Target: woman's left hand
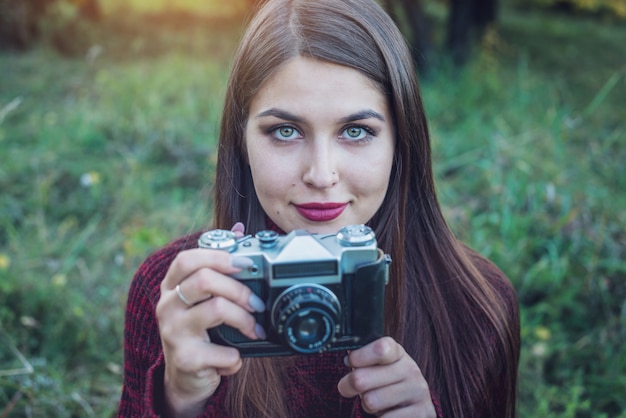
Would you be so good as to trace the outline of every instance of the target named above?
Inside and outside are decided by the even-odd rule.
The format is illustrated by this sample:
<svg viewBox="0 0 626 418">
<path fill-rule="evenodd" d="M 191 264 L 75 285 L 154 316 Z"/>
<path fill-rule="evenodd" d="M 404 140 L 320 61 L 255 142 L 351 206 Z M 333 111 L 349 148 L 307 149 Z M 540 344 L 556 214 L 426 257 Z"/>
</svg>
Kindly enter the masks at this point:
<svg viewBox="0 0 626 418">
<path fill-rule="evenodd" d="M 368 413 L 388 418 L 395 417 L 431 418 L 436 416 L 427 383 L 415 361 L 407 354 L 403 347 L 390 337 L 383 337 L 349 353 L 345 363 L 354 369 L 338 382 L 338 390 L 342 396 L 349 398 L 359 395 L 363 409 Z"/>
</svg>

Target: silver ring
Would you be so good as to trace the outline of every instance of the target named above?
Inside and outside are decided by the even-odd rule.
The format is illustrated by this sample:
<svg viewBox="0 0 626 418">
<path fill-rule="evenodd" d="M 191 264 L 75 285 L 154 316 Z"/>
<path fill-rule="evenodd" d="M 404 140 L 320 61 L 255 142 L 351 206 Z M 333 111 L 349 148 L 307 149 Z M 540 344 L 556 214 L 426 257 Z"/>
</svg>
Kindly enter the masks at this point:
<svg viewBox="0 0 626 418">
<path fill-rule="evenodd" d="M 186 298 L 184 294 L 183 294 L 179 284 L 177 284 L 175 288 L 178 297 L 185 305 L 189 306 L 193 306 L 193 303 Z"/>
</svg>

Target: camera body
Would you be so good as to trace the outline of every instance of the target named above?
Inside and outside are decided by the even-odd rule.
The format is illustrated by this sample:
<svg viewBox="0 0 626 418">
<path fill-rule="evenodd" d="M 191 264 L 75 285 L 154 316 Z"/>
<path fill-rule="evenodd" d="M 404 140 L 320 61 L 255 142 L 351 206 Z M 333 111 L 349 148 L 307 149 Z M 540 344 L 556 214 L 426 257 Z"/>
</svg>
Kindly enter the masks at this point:
<svg viewBox="0 0 626 418">
<path fill-rule="evenodd" d="M 254 314 L 257 321 L 267 332 L 267 340 L 251 340 L 230 326 L 222 325 L 208 331 L 212 342 L 237 348 L 243 357 L 278 356 L 356 349 L 384 335 L 384 293 L 388 278 L 388 268 L 391 258 L 377 247 L 374 231 L 364 225 L 348 225 L 335 234 L 313 234 L 298 229 L 286 235 L 266 230 L 238 239 L 230 231 L 218 229 L 206 232 L 198 240 L 199 247 L 224 250 L 253 260 L 253 266 L 231 276 L 247 286 L 266 303 L 265 312 Z"/>
</svg>

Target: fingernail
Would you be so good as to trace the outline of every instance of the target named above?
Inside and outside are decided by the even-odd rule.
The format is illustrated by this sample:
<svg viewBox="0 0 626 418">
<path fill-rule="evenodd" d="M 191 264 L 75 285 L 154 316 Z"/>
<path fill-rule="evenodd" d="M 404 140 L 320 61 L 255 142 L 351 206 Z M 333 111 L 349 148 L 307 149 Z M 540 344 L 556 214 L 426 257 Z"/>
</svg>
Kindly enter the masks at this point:
<svg viewBox="0 0 626 418">
<path fill-rule="evenodd" d="M 345 356 L 343 360 L 343 361 L 345 365 L 345 366 L 350 367 L 349 357 L 347 356 Z"/>
<path fill-rule="evenodd" d="M 233 256 L 231 259 L 231 265 L 236 268 L 243 269 L 249 268 L 249 267 L 253 266 L 254 262 L 253 260 L 247 257 L 243 256 Z"/>
<path fill-rule="evenodd" d="M 245 227 L 243 223 L 239 222 L 238 222 L 231 228 L 231 232 L 234 233 L 234 234 L 236 238 L 242 238 L 244 235 L 245 231 Z"/>
<path fill-rule="evenodd" d="M 256 312 L 264 312 L 266 307 L 265 308 L 265 304 L 256 294 L 252 293 L 251 292 L 248 302 L 250 307 Z"/>
<path fill-rule="evenodd" d="M 245 227 L 243 223 L 241 222 L 236 222 L 231 229 L 231 232 L 239 231 L 241 232 L 245 231 Z"/>
<path fill-rule="evenodd" d="M 256 336 L 260 339 L 266 339 L 266 333 L 264 329 L 261 325 L 257 323 L 255 327 L 255 332 Z"/>
</svg>

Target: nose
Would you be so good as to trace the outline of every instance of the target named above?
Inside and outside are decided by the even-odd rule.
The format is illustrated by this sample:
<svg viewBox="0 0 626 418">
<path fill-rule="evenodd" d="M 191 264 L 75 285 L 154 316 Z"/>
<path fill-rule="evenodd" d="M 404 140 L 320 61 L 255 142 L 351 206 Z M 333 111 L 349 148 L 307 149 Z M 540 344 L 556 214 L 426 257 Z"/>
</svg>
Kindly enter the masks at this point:
<svg viewBox="0 0 626 418">
<path fill-rule="evenodd" d="M 309 148 L 309 155 L 305 155 L 306 162 L 304 166 L 303 181 L 308 185 L 315 188 L 324 189 L 334 186 L 339 181 L 338 171 L 335 165 L 335 161 L 336 157 L 332 147 L 327 144 L 317 144 Z"/>
</svg>

